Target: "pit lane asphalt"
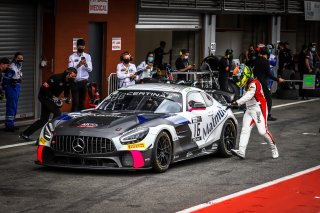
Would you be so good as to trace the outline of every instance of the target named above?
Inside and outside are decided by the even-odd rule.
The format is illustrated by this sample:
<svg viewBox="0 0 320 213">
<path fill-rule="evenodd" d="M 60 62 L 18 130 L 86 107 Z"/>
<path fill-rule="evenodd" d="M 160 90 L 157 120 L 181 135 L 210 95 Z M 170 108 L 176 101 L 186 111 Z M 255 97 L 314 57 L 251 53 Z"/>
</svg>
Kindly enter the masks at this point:
<svg viewBox="0 0 320 213">
<path fill-rule="evenodd" d="M 268 123 L 269 129 L 276 141 L 281 156 L 277 159 L 272 159 L 270 151 L 257 132 L 255 127 L 252 133 L 247 151 L 247 159 L 241 160 L 235 157 L 229 158 L 221 158 L 211 155 L 174 164 L 166 173 L 158 174 L 147 171 L 122 172 L 74 170 L 45 168 L 34 164 L 36 153 L 36 146 L 30 145 L 0 149 L 0 212 L 7 212 L 141 212 L 174 212 L 249 188 L 279 178 L 316 166 L 320 164 L 320 99 L 313 101 L 277 108 L 276 105 L 299 101 L 294 101 L 274 99 L 274 107 L 271 113 L 279 119 Z M 1 132 L 0 146 L 23 142 L 18 139 L 17 133 L 7 133 Z M 240 132 L 243 113 L 237 116 L 240 125 L 237 132 Z"/>
</svg>

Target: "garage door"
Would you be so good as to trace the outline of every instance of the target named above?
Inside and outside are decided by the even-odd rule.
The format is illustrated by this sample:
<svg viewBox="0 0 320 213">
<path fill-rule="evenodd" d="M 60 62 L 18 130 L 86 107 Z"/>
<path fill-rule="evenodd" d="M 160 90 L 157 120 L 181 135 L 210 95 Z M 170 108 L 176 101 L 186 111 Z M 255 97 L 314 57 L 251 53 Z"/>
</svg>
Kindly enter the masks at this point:
<svg viewBox="0 0 320 213">
<path fill-rule="evenodd" d="M 199 14 L 175 13 L 148 11 L 140 11 L 138 17 L 138 24 L 136 25 L 136 29 L 164 29 L 177 30 L 181 29 L 186 30 L 198 30 L 202 28 L 201 15 Z"/>
<path fill-rule="evenodd" d="M 8 1 L 0 0 L 0 57 L 7 57 L 11 60 L 13 57 L 14 53 L 18 51 L 23 53 L 24 57 L 23 68 L 22 67 L 23 77 L 21 87 L 21 91 L 18 106 L 17 118 L 25 118 L 34 116 L 34 84 L 35 62 L 36 22 L 36 5 L 31 3 L 34 1 L 18 1 L 12 0 Z M 5 101 L 0 101 L 0 121 L 2 124 L 5 117 Z"/>
</svg>

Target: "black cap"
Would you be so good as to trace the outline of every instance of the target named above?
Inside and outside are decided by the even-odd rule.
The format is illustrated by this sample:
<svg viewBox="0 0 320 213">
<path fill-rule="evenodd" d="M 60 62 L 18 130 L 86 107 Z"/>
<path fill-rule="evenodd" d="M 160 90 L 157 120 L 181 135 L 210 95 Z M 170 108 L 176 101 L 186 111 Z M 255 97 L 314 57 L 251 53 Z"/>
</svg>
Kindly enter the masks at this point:
<svg viewBox="0 0 320 213">
<path fill-rule="evenodd" d="M 1 64 L 10 64 L 10 60 L 8 58 L 4 57 L 5 58 L 1 58 L 0 61 Z"/>
</svg>

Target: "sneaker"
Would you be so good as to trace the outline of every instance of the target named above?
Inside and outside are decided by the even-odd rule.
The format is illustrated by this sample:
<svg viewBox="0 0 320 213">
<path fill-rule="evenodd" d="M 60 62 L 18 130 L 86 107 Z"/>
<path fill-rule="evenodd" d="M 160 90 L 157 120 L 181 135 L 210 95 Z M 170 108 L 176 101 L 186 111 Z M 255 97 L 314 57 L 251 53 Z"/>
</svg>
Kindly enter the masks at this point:
<svg viewBox="0 0 320 213">
<path fill-rule="evenodd" d="M 32 139 L 28 136 L 22 133 L 20 133 L 19 136 L 20 138 L 25 140 L 26 141 L 32 141 Z"/>
<path fill-rule="evenodd" d="M 231 149 L 232 154 L 242 159 L 245 159 L 245 154 L 241 153 L 239 150 Z"/>
<path fill-rule="evenodd" d="M 272 153 L 272 158 L 276 159 L 277 157 L 278 159 L 279 155 L 276 145 L 275 147 L 271 149 Z"/>
<path fill-rule="evenodd" d="M 276 121 L 278 119 L 274 117 L 272 117 L 271 115 L 267 117 L 269 118 L 266 120 L 271 121 Z"/>
</svg>

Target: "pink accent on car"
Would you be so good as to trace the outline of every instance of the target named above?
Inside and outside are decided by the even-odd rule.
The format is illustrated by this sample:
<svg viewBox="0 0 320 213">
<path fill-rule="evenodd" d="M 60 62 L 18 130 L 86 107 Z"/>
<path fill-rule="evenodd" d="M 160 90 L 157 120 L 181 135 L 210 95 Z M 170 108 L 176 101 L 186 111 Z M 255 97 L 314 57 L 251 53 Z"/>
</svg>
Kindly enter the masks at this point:
<svg viewBox="0 0 320 213">
<path fill-rule="evenodd" d="M 133 159 L 133 166 L 134 168 L 138 168 L 144 166 L 144 160 L 143 156 L 141 152 L 136 150 L 132 150 L 130 151 Z"/>
</svg>

